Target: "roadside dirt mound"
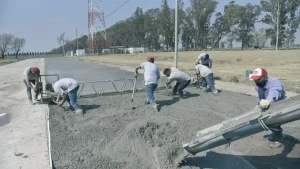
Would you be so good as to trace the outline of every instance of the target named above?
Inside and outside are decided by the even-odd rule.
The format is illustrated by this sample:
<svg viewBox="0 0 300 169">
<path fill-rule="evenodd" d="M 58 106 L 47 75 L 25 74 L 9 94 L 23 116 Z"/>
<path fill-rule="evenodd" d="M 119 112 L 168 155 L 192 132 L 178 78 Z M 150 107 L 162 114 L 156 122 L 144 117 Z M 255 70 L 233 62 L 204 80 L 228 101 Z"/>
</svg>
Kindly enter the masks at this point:
<svg viewBox="0 0 300 169">
<path fill-rule="evenodd" d="M 177 97 L 166 96 L 164 91 L 157 91 L 155 95 L 160 111 L 159 113 L 155 112 L 149 105 L 144 105 L 145 98 L 146 96 L 144 92 L 135 94 L 134 101 L 135 110 L 131 110 L 130 99 L 132 95 L 128 94 L 83 99 L 79 99 L 79 102 L 87 112 L 82 116 L 76 116 L 72 111 L 65 111 L 60 107 L 53 105 L 50 106 L 50 124 L 53 161 L 56 169 L 97 169 L 102 168 L 107 169 L 114 168 L 131 169 L 135 168 L 140 169 L 167 169 L 176 168 L 173 161 L 180 156 L 182 151 L 182 142 L 186 142 L 191 141 L 195 138 L 197 131 L 216 124 L 228 118 L 233 117 L 252 109 L 257 100 L 255 97 L 247 96 L 224 91 L 218 96 L 215 96 L 210 93 L 203 93 L 199 89 L 191 88 L 187 88 L 187 94 L 188 98 L 181 100 Z M 204 160 L 202 164 L 191 161 L 180 168 L 186 169 L 195 168 L 210 168 Z M 235 162 L 233 166 L 239 168 L 246 165 L 251 166 L 242 156 L 226 162 Z M 221 168 L 225 164 L 216 162 L 214 168 Z M 261 144 L 261 139 L 259 136 L 257 140 L 251 141 L 254 144 Z M 213 154 L 216 160 L 222 160 L 217 155 Z M 221 146 L 220 150 L 225 150 Z"/>
</svg>

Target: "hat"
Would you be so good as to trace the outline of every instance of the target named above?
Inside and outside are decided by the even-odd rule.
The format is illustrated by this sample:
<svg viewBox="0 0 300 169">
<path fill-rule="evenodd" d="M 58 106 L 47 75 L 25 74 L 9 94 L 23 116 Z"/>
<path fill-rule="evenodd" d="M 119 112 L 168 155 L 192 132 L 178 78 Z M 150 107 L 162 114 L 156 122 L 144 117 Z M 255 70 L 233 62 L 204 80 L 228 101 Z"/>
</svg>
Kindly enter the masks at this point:
<svg viewBox="0 0 300 169">
<path fill-rule="evenodd" d="M 249 75 L 249 79 L 252 80 L 257 80 L 261 78 L 262 77 L 266 77 L 268 75 L 267 71 L 263 68 L 256 68 L 253 72 L 253 73 Z"/>
<path fill-rule="evenodd" d="M 32 70 L 32 73 L 36 75 L 40 75 L 40 70 L 36 67 L 34 67 L 30 70 Z"/>
<path fill-rule="evenodd" d="M 148 56 L 147 60 L 151 62 L 154 62 L 154 57 L 152 56 Z"/>
</svg>

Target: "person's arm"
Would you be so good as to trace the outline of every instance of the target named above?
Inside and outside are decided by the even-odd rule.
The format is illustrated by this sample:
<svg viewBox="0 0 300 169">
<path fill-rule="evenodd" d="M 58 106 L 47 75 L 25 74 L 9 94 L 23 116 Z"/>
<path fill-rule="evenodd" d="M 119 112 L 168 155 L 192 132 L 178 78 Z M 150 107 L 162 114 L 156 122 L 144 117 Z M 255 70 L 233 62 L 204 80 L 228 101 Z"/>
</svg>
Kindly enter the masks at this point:
<svg viewBox="0 0 300 169">
<path fill-rule="evenodd" d="M 273 82 L 271 85 L 271 86 L 267 94 L 266 99 L 267 100 L 271 103 L 272 103 L 279 100 L 279 98 L 283 97 L 281 95 L 283 89 L 280 83 L 278 82 Z"/>
<path fill-rule="evenodd" d="M 156 71 L 158 79 L 160 79 L 161 75 L 160 76 L 160 71 L 157 67 Z"/>
<path fill-rule="evenodd" d="M 64 104 L 67 98 L 67 93 L 64 93 L 62 96 L 62 100 L 58 102 L 58 105 L 61 106 Z"/>
<path fill-rule="evenodd" d="M 26 78 L 26 82 L 31 89 L 35 90 L 35 86 L 33 86 L 30 82 L 28 75 Z"/>
<path fill-rule="evenodd" d="M 212 64 L 212 60 L 210 59 L 209 67 L 211 70 Z"/>
<path fill-rule="evenodd" d="M 140 65 L 139 66 L 135 68 L 135 73 L 138 74 L 138 70 L 141 69 L 142 69 Z"/>
</svg>

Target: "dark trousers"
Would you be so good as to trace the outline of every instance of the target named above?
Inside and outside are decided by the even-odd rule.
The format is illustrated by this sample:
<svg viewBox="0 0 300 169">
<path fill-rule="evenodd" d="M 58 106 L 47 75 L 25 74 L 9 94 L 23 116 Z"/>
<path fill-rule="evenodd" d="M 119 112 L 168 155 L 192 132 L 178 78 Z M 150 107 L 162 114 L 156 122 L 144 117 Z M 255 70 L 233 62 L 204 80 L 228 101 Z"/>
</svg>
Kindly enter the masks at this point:
<svg viewBox="0 0 300 169">
<path fill-rule="evenodd" d="M 31 87 L 30 89 L 29 84 L 26 83 L 26 80 L 23 80 L 25 85 L 26 85 L 28 99 L 31 100 L 32 100 Z M 38 96 L 39 92 L 38 91 L 38 87 L 36 87 L 35 96 L 35 100 Z M 31 83 L 35 84 L 37 82 L 34 80 L 30 80 L 29 83 Z"/>
<path fill-rule="evenodd" d="M 187 80 L 189 81 L 179 82 L 177 82 L 174 87 L 173 90 L 173 94 L 176 94 L 178 92 L 180 96 L 183 96 L 183 94 L 182 90 L 184 89 L 190 84 L 191 80 Z"/>
</svg>

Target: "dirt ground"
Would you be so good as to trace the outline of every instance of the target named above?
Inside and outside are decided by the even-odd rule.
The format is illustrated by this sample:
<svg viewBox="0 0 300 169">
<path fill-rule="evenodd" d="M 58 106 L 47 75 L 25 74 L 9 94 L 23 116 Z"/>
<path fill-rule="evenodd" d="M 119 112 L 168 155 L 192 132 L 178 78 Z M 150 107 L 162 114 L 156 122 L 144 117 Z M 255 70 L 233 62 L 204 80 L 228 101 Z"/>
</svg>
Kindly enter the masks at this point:
<svg viewBox="0 0 300 169">
<path fill-rule="evenodd" d="M 125 169 L 131 169 L 135 168 L 144 169 L 163 169 L 176 168 L 173 162 L 180 153 L 182 144 L 193 140 L 196 136 L 197 131 L 219 123 L 224 120 L 236 116 L 253 109 L 257 100 L 256 97 L 239 94 L 226 91 L 222 91 L 219 96 L 215 96 L 211 93 L 205 93 L 194 87 L 190 87 L 186 90 L 188 98 L 181 100 L 177 97 L 173 97 L 167 96 L 166 90 L 156 91 L 155 96 L 160 109 L 159 113 L 155 112 L 149 105 L 144 105 L 146 95 L 143 91 L 135 94 L 133 105 L 135 109 L 131 110 L 130 100 L 131 94 L 116 95 L 79 99 L 79 104 L 81 104 L 86 111 L 83 116 L 76 116 L 73 112 L 54 105 L 50 105 L 50 121 L 52 153 L 53 162 L 56 169 L 97 169 L 101 168 L 110 169 L 120 168 Z M 196 168 L 209 169 L 207 168 L 222 169 L 231 169 L 235 168 L 242 169 L 273 169 L 277 168 L 294 169 L 299 168 L 300 164 L 300 148 L 299 141 L 300 137 L 299 130 L 299 125 L 296 127 L 284 127 L 285 133 L 291 135 L 284 148 L 274 149 L 270 149 L 266 140 L 263 136 L 270 132 L 264 132 L 235 142 L 227 149 L 223 146 L 211 150 L 211 151 L 199 153 L 197 156 L 187 158 L 187 162 L 180 167 L 185 169 Z"/>
<path fill-rule="evenodd" d="M 278 51 L 272 50 L 256 50 L 252 51 L 207 51 L 213 60 L 213 71 L 217 80 L 249 84 L 253 84 L 245 76 L 245 70 L 252 70 L 258 67 L 265 67 L 270 74 L 268 75 L 281 79 L 288 91 L 300 92 L 300 74 L 298 73 L 300 70 L 300 63 L 299 50 L 282 50 Z M 86 60 L 101 63 L 107 63 L 122 66 L 135 67 L 142 62 L 145 61 L 147 56 L 152 55 L 156 57 L 156 62 L 162 71 L 167 66 L 173 66 L 173 60 L 174 52 L 162 52 L 160 53 L 152 53 L 130 54 L 110 55 L 94 56 L 80 57 L 80 60 Z M 192 52 L 179 52 L 178 65 L 179 68 L 188 72 L 193 72 L 195 62 L 198 55 L 204 51 L 194 51 Z"/>
</svg>

